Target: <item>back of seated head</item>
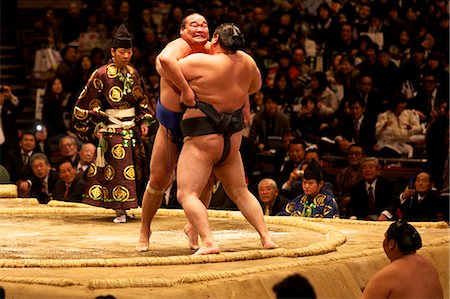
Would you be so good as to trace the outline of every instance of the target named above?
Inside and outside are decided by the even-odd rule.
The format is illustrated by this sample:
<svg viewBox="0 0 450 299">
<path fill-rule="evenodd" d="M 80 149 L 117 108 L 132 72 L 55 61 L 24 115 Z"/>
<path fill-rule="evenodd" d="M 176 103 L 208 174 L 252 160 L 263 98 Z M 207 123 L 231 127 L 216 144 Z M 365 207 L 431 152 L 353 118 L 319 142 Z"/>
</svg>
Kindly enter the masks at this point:
<svg viewBox="0 0 450 299">
<path fill-rule="evenodd" d="M 287 277 L 273 286 L 273 291 L 275 292 L 278 299 L 283 298 L 316 298 L 316 295 L 314 289 L 308 280 L 302 276 L 298 274 L 294 274 Z"/>
<path fill-rule="evenodd" d="M 420 235 L 416 229 L 411 225 L 405 221 L 405 222 L 400 221 L 396 221 L 390 225 L 386 233 L 386 240 L 393 240 L 397 243 L 398 247 L 403 254 L 412 254 L 422 247 L 422 241 Z"/>
</svg>

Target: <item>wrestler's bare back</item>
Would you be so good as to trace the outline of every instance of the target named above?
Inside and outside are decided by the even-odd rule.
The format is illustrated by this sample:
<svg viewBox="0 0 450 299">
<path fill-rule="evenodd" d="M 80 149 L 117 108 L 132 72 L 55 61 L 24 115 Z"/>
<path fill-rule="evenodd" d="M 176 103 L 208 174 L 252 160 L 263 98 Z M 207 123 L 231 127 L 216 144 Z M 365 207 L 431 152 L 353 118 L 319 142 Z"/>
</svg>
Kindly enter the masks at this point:
<svg viewBox="0 0 450 299">
<path fill-rule="evenodd" d="M 182 112 L 179 105 L 180 101 L 180 92 L 178 88 L 172 83 L 168 80 L 164 78 L 164 74 L 161 74 L 161 69 L 159 66 L 159 59 L 156 60 L 158 70 L 161 76 L 160 83 L 160 100 L 163 106 L 169 110 L 175 112 Z M 177 38 L 166 45 L 164 50 L 166 55 L 169 55 L 173 57 L 177 60 L 184 58 L 193 53 L 200 52 L 200 53 L 209 54 L 209 41 L 204 45 L 200 45 L 194 50 L 186 41 L 181 38 Z"/>
<path fill-rule="evenodd" d="M 373 298 L 443 298 L 443 293 L 439 278 L 439 275 L 434 266 L 425 258 L 417 254 L 409 254 L 392 262 L 387 266 L 375 274 L 369 282 L 363 294 L 362 298 L 366 299 Z"/>
<path fill-rule="evenodd" d="M 235 54 L 229 54 L 217 53 L 213 55 L 193 54 L 179 61 L 183 72 L 191 87 L 199 100 L 212 104 L 218 112 L 232 112 L 241 108 L 248 99 L 248 95 L 260 89 L 261 83 L 261 76 L 254 60 L 247 53 L 238 50 Z M 205 116 L 202 112 L 196 109 L 188 109 L 184 116 L 185 119 L 194 117 Z"/>
</svg>

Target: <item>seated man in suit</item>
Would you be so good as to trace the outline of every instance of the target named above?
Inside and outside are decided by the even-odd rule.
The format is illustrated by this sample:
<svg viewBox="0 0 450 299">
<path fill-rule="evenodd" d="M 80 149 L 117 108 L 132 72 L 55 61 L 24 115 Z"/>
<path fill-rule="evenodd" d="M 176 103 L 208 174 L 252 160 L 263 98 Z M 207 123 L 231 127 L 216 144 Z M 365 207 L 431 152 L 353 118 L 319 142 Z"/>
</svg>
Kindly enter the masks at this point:
<svg viewBox="0 0 450 299">
<path fill-rule="evenodd" d="M 86 179 L 87 171 L 87 170 L 90 164 L 94 162 L 95 152 L 96 154 L 96 148 L 94 144 L 90 143 L 83 143 L 81 146 L 79 153 L 79 160 L 76 167 L 77 171 L 77 175 L 78 174 L 82 173 Z"/>
<path fill-rule="evenodd" d="M 34 153 L 30 159 L 30 163 L 33 174 L 30 180 L 23 180 L 19 182 L 19 197 L 28 197 L 35 198 L 42 204 L 48 203 L 51 199 L 53 190 L 55 186 L 58 179 L 58 175 L 56 171 L 52 169 L 49 161 L 46 155 L 42 153 Z"/>
<path fill-rule="evenodd" d="M 32 172 L 31 167 L 29 162 L 31 157 L 34 153 L 39 152 L 39 150 L 36 146 L 36 138 L 33 132 L 23 132 L 19 140 L 19 149 L 11 149 L 3 160 L 3 165 L 7 170 L 10 176 L 10 181 L 16 183 L 22 180 L 27 180 L 32 176 Z"/>
<path fill-rule="evenodd" d="M 433 184 L 430 173 L 422 172 L 416 176 L 414 187 L 409 185 L 399 196 L 402 215 L 403 220 L 412 221 L 432 221 L 443 220 L 443 212 L 439 194 L 433 190 Z"/>
<path fill-rule="evenodd" d="M 287 203 L 287 199 L 280 195 L 279 192 L 278 187 L 276 183 L 273 179 L 267 178 L 263 178 L 258 184 L 258 196 L 264 212 L 264 215 L 269 216 L 273 216 L 280 212 Z"/>
<path fill-rule="evenodd" d="M 344 151 L 347 152 L 349 146 L 354 143 L 360 144 L 368 155 L 373 152 L 373 147 L 376 143 L 375 134 L 375 122 L 369 115 L 365 115 L 365 109 L 366 103 L 362 98 L 356 97 L 349 100 L 350 116 L 344 117 L 341 121 L 339 135 L 335 139 L 340 151 Z"/>
<path fill-rule="evenodd" d="M 332 218 L 339 217 L 339 212 L 337 204 L 332 195 L 323 190 L 324 183 L 323 176 L 318 164 L 315 160 L 312 160 L 305 169 L 302 181 L 302 188 L 304 193 L 295 198 L 285 206 L 283 210 L 277 215 L 280 216 L 295 216 L 321 218 Z"/>
<path fill-rule="evenodd" d="M 367 157 L 362 160 L 361 167 L 361 174 L 363 179 L 361 180 L 353 186 L 350 192 L 350 199 L 347 206 L 347 215 L 350 219 L 383 220 L 393 220 L 399 201 L 394 199 L 394 184 L 380 175 L 380 167 L 378 159 L 374 157 Z"/>
<path fill-rule="evenodd" d="M 55 188 L 53 192 L 53 199 L 56 200 L 74 202 L 81 202 L 85 187 L 86 183 L 81 175 L 77 175 L 76 167 L 74 163 L 68 158 L 63 158 L 58 164 L 57 168 L 60 178 L 57 182 Z"/>
</svg>

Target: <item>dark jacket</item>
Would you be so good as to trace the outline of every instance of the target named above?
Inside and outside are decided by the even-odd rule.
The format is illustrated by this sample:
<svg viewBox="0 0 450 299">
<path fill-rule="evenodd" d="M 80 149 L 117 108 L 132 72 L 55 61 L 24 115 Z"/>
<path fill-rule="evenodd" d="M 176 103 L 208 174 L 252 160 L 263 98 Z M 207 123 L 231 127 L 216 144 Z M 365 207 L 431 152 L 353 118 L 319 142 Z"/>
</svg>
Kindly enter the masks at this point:
<svg viewBox="0 0 450 299">
<path fill-rule="evenodd" d="M 56 200 L 72 202 L 81 202 L 83 193 L 86 186 L 86 182 L 83 180 L 82 176 L 78 175 L 74 181 L 72 183 L 69 188 L 68 196 L 64 197 L 66 182 L 60 179 L 56 182 L 56 185 L 53 191 L 53 199 Z"/>
<path fill-rule="evenodd" d="M 434 191 L 429 191 L 419 203 L 418 198 L 418 193 L 414 194 L 411 198 L 406 199 L 404 203 L 400 205 L 401 212 L 404 220 L 409 221 L 438 221 L 438 213 L 443 213 L 442 209 L 442 205 L 440 201 L 440 197 L 438 193 Z"/>
<path fill-rule="evenodd" d="M 48 203 L 51 199 L 51 196 L 54 189 L 59 178 L 57 173 L 54 169 L 50 170 L 50 171 L 47 184 L 48 184 L 48 193 L 43 192 L 43 184 L 39 178 L 35 176 L 32 177 L 31 180 L 32 183 L 30 193 L 30 197 L 37 198 L 39 202 L 39 203 L 44 204 Z"/>
<path fill-rule="evenodd" d="M 394 196 L 395 188 L 394 184 L 382 176 L 378 176 L 375 188 L 375 208 L 378 216 L 385 210 L 389 211 L 394 216 L 399 202 Z M 347 217 L 355 216 L 359 219 L 366 220 L 368 213 L 368 195 L 366 189 L 366 180 L 361 180 L 353 186 L 350 192 L 350 199 L 346 209 Z"/>
</svg>

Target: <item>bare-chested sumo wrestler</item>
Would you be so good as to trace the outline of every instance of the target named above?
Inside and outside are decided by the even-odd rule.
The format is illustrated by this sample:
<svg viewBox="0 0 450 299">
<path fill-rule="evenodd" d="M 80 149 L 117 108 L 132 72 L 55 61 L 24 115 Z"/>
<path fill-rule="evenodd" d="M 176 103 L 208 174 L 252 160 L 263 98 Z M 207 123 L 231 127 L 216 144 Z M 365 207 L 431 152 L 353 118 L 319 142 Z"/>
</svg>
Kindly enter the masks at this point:
<svg viewBox="0 0 450 299">
<path fill-rule="evenodd" d="M 239 28 L 232 24 L 222 24 L 216 30 L 211 41 L 211 55 L 200 54 L 192 54 L 179 60 L 181 70 L 195 93 L 197 99 L 196 106 L 203 110 L 188 108 L 184 114 L 181 126 L 185 140 L 178 160 L 177 173 L 178 190 L 177 196 L 190 222 L 198 232 L 202 242 L 200 247 L 195 254 L 204 254 L 219 253 L 220 249 L 213 238 L 209 223 L 206 206 L 201 200 L 200 196 L 212 172 L 221 181 L 226 192 L 235 203 L 246 218 L 255 228 L 259 233 L 263 247 L 267 249 L 272 249 L 277 247 L 268 233 L 261 208 L 257 200 L 249 191 L 246 184 L 242 160 L 239 151 L 242 137 L 243 119 L 243 110 L 248 100 L 249 94 L 256 92 L 261 86 L 261 76 L 254 60 L 247 54 L 239 50 L 244 46 L 244 38 Z M 185 105 L 191 106 L 191 102 L 182 100 Z"/>
</svg>

